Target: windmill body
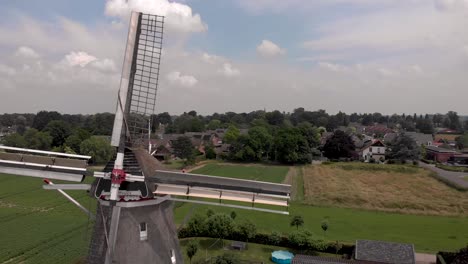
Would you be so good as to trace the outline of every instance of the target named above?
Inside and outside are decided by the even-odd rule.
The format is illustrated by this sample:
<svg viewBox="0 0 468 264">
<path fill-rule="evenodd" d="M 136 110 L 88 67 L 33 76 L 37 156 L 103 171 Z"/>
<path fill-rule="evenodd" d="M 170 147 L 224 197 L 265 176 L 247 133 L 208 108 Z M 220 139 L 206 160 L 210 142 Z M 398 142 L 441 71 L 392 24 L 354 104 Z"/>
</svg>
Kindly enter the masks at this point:
<svg viewBox="0 0 468 264">
<path fill-rule="evenodd" d="M 173 216 L 173 201 L 180 201 L 287 214 L 285 210 L 275 210 L 255 207 L 259 204 L 288 207 L 290 185 L 227 178 L 168 171 L 164 171 L 158 161 L 148 153 L 152 151 L 146 143 L 150 132 L 150 116 L 154 113 L 159 74 L 163 34 L 164 17 L 132 12 L 128 34 L 111 143 L 117 149 L 115 158 L 107 164 L 103 172 L 94 172 L 87 169 L 87 161 L 92 157 L 86 156 L 0 146 L 0 173 L 46 178 L 44 189 L 57 190 L 86 213 L 96 219 L 87 260 L 90 264 L 111 263 L 183 263 Z M 66 194 L 63 190 L 86 190 L 99 202 L 94 216 L 71 197 Z M 85 177 L 95 177 L 93 184 L 54 184 L 51 180 L 62 180 L 81 183 Z M 245 203 L 244 205 L 224 203 L 224 201 L 233 201 Z"/>
</svg>

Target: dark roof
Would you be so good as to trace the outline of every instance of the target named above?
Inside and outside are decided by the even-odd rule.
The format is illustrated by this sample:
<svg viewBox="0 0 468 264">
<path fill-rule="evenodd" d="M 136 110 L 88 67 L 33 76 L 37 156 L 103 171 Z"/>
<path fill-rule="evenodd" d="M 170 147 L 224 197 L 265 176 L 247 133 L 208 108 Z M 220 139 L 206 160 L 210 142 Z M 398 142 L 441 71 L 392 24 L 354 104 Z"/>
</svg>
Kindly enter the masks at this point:
<svg viewBox="0 0 468 264">
<path fill-rule="evenodd" d="M 358 260 L 371 261 L 384 263 L 405 264 L 414 264 L 415 262 L 414 246 L 410 244 L 397 243 L 381 241 L 365 240 L 357 240 L 356 242 L 355 259 Z"/>
<path fill-rule="evenodd" d="M 432 135 L 433 134 L 426 134 L 414 132 L 405 132 L 404 134 L 410 137 L 419 145 L 427 145 L 428 142 L 432 142 L 434 139 Z"/>
<path fill-rule="evenodd" d="M 440 147 L 432 146 L 426 146 L 426 150 L 434 152 L 443 153 L 456 153 L 456 151 Z"/>
<path fill-rule="evenodd" d="M 331 257 L 314 256 L 306 255 L 295 255 L 295 256 L 292 260 L 291 264 L 340 264 L 344 263 L 349 264 L 377 264 L 374 262 L 364 261 L 360 261 L 354 260 Z"/>
</svg>

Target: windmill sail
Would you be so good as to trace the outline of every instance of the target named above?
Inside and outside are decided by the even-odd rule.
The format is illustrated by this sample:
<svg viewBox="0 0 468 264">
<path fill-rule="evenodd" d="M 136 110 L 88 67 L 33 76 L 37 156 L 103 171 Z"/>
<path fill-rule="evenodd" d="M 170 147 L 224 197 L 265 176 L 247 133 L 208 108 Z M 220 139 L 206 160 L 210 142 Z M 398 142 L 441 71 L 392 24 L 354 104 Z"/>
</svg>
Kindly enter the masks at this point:
<svg viewBox="0 0 468 264">
<path fill-rule="evenodd" d="M 155 112 L 156 94 L 158 85 L 163 34 L 164 17 L 160 16 L 132 12 L 122 73 L 114 125 L 112 136 L 111 144 L 121 150 L 123 146 L 141 147 L 149 132 L 149 123 L 151 115 Z"/>
<path fill-rule="evenodd" d="M 87 161 L 91 158 L 90 156 L 78 155 L 30 149 L 0 146 L 0 160 L 0 173 L 10 174 L 22 176 L 26 176 L 78 182 L 81 182 L 85 176 L 90 174 L 87 170 Z"/>
</svg>

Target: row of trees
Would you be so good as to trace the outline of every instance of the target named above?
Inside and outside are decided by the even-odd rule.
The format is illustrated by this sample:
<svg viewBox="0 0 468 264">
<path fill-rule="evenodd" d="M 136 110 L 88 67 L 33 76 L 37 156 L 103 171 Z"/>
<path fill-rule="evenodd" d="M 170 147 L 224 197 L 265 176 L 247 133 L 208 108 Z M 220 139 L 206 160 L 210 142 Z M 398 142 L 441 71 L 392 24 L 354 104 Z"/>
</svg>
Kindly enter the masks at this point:
<svg viewBox="0 0 468 264">
<path fill-rule="evenodd" d="M 261 111 L 255 111 L 248 113 L 239 113 L 229 112 L 222 114 L 214 113 L 216 114 L 206 116 L 198 115 L 196 111 L 190 111 L 172 119 L 168 113 L 164 113 L 154 116 L 155 123 L 165 124 L 167 133 L 183 133 L 188 131 L 199 132 L 209 129 L 227 128 L 230 124 L 234 124 L 240 128 L 249 128 L 254 126 L 256 120 L 261 120 L 272 126 L 296 126 L 301 123 L 308 122 L 313 126 L 326 128 L 327 131 L 332 131 L 341 126 L 348 126 L 350 122 L 359 123 L 363 125 L 384 124 L 391 128 L 401 128 L 407 131 L 417 131 L 423 133 L 433 133 L 435 127 L 444 127 L 459 131 L 468 130 L 468 119 L 461 120 L 456 112 L 450 110 L 447 114 L 421 115 L 414 114 L 410 115 L 402 114 L 384 115 L 380 113 L 365 113 L 363 114 L 353 113 L 349 115 L 340 111 L 335 115 L 329 114 L 324 110 L 312 111 L 308 111 L 303 108 L 297 108 L 291 113 L 280 112 L 276 110 L 271 112 Z"/>
<path fill-rule="evenodd" d="M 241 113 L 227 112 L 223 114 L 215 113 L 211 115 L 201 116 L 195 111 L 186 112 L 179 116 L 172 116 L 166 112 L 152 116 L 153 132 L 157 129 L 160 124 L 165 125 L 167 133 L 200 132 L 209 129 L 227 128 L 231 123 L 240 128 L 249 128 L 255 125 L 259 120 L 273 126 L 296 126 L 301 123 L 307 122 L 316 127 L 323 127 L 328 131 L 332 131 L 341 126 L 348 126 L 350 122 L 355 122 L 363 125 L 384 124 L 391 128 L 401 128 L 407 131 L 418 131 L 424 133 L 434 133 L 434 127 L 444 127 L 459 131 L 468 130 L 468 119 L 461 120 L 457 112 L 451 111 L 445 114 L 423 115 L 410 115 L 402 114 L 384 115 L 380 113 L 348 114 L 341 112 L 334 114 L 329 114 L 324 110 L 308 111 L 303 108 L 297 108 L 291 113 L 276 111 L 253 111 L 249 113 Z M 0 127 L 15 127 L 20 134 L 24 133 L 27 127 L 31 127 L 40 131 L 44 129 L 50 121 L 59 120 L 69 124 L 73 128 L 82 128 L 94 135 L 110 135 L 113 127 L 114 114 L 108 113 L 100 113 L 91 115 L 73 114 L 61 114 L 55 111 L 41 111 L 36 114 L 0 114 Z"/>
<path fill-rule="evenodd" d="M 42 129 L 30 128 L 26 129 L 23 133 L 18 132 L 10 134 L 2 139 L 2 144 L 13 147 L 28 148 L 42 150 L 49 150 L 73 154 L 92 155 L 91 163 L 106 163 L 112 156 L 114 151 L 107 139 L 101 136 L 93 136 L 88 130 L 81 128 L 74 128 L 68 123 L 62 120 L 50 120 L 47 124 L 38 126 Z"/>
</svg>

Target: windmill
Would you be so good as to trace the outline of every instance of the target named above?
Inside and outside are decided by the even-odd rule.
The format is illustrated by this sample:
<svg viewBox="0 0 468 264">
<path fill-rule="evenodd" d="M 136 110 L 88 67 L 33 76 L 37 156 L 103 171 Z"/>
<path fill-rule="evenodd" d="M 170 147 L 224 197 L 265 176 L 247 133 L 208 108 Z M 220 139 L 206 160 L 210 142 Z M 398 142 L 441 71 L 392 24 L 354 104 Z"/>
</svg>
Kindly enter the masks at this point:
<svg viewBox="0 0 468 264">
<path fill-rule="evenodd" d="M 163 35 L 164 17 L 136 12 L 132 12 L 128 34 L 111 142 L 117 151 L 115 159 L 107 164 L 102 172 L 94 172 L 88 169 L 88 156 L 0 146 L 0 173 L 45 178 L 44 189 L 57 190 L 86 213 L 96 219 L 88 255 L 87 263 L 183 263 L 173 218 L 173 201 L 177 201 L 231 207 L 275 213 L 288 214 L 286 210 L 272 210 L 271 206 L 288 207 L 290 185 L 219 177 L 162 170 L 158 161 L 150 155 L 151 147 L 146 144 L 150 130 L 150 116 L 154 113 L 159 74 Z M 85 190 L 98 201 L 97 211 L 94 215 L 67 194 L 64 190 Z M 85 177 L 95 177 L 93 184 L 54 184 L 52 180 L 83 182 Z M 268 208 L 255 206 L 268 204 Z"/>
</svg>

